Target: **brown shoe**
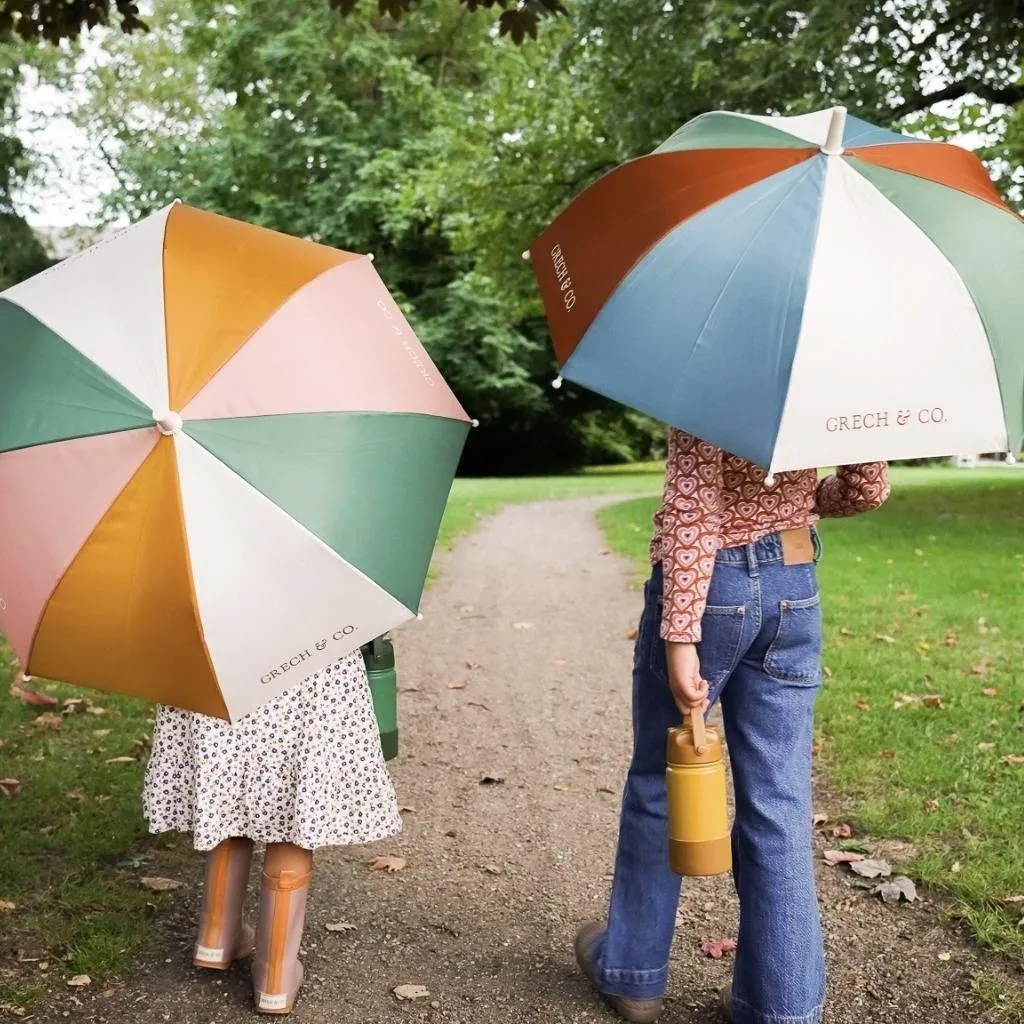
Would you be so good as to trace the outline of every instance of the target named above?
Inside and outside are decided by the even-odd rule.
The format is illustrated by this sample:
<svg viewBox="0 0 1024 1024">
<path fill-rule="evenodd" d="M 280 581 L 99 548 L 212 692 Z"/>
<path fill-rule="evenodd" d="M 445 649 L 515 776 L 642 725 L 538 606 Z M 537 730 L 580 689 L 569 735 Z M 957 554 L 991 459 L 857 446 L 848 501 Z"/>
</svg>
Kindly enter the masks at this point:
<svg viewBox="0 0 1024 1024">
<path fill-rule="evenodd" d="M 581 969 L 610 1007 L 624 1019 L 635 1024 L 652 1024 L 661 1014 L 663 1007 L 662 999 L 637 999 L 600 992 L 592 957 L 594 946 L 605 930 L 604 925 L 599 922 L 589 922 L 578 930 L 575 942 L 575 955 Z"/>
<path fill-rule="evenodd" d="M 730 985 L 723 987 L 720 991 L 720 1008 L 725 1020 L 731 1022 L 732 1020 L 732 1008 L 733 1004 L 731 988 L 731 982 Z"/>
</svg>

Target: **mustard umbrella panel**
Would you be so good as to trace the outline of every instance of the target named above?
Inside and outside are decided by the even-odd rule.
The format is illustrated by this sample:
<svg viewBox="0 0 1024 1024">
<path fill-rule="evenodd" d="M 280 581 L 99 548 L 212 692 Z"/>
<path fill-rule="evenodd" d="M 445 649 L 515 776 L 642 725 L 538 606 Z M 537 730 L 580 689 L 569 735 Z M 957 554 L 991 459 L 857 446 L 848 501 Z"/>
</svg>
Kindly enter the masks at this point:
<svg viewBox="0 0 1024 1024">
<path fill-rule="evenodd" d="M 235 720 L 313 672 L 416 615 L 439 524 L 468 430 L 468 420 L 368 259 L 176 204 L 0 295 L 0 625 L 28 674 L 148 699 Z"/>
</svg>

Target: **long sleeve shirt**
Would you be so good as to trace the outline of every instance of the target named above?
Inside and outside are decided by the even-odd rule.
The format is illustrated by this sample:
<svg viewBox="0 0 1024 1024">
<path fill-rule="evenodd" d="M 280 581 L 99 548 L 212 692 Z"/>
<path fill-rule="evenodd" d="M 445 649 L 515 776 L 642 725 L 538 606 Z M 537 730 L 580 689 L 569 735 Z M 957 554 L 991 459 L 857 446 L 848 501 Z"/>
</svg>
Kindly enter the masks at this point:
<svg viewBox="0 0 1024 1024">
<path fill-rule="evenodd" d="M 777 474 L 773 486 L 767 486 L 765 470 L 679 430 L 671 431 L 663 500 L 654 520 L 655 531 L 651 546 L 651 561 L 663 565 L 664 599 L 661 634 L 666 641 L 698 643 L 717 551 L 721 549 L 747 545 L 774 533 L 813 525 L 821 518 L 851 516 L 881 507 L 891 491 L 886 463 L 871 463 L 839 467 L 835 474 L 820 480 L 815 469 Z"/>
</svg>

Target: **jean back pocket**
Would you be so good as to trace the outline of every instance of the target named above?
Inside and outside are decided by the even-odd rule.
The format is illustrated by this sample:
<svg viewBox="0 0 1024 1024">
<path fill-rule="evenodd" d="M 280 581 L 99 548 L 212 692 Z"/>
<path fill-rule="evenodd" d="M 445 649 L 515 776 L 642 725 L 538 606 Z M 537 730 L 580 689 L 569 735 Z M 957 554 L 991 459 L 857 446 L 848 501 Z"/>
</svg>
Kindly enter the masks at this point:
<svg viewBox="0 0 1024 1024">
<path fill-rule="evenodd" d="M 780 600 L 779 605 L 779 622 L 776 635 L 765 656 L 764 667 L 768 674 L 779 681 L 807 685 L 816 685 L 820 682 L 821 667 L 822 620 L 819 593 L 810 598 L 799 600 Z"/>
</svg>

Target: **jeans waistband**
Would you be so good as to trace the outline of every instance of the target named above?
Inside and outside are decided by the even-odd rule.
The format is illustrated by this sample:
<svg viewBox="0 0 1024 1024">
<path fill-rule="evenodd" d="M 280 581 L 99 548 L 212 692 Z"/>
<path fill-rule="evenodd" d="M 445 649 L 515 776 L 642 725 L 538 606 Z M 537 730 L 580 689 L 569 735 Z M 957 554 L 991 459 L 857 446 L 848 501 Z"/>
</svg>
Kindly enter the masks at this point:
<svg viewBox="0 0 1024 1024">
<path fill-rule="evenodd" d="M 774 563 L 783 561 L 782 541 L 779 533 L 773 533 L 750 544 L 729 548 L 720 549 L 716 557 L 716 562 L 720 564 L 740 564 L 755 570 L 758 565 Z M 812 527 L 811 532 L 815 562 L 820 558 L 821 544 L 817 531 Z"/>
</svg>

